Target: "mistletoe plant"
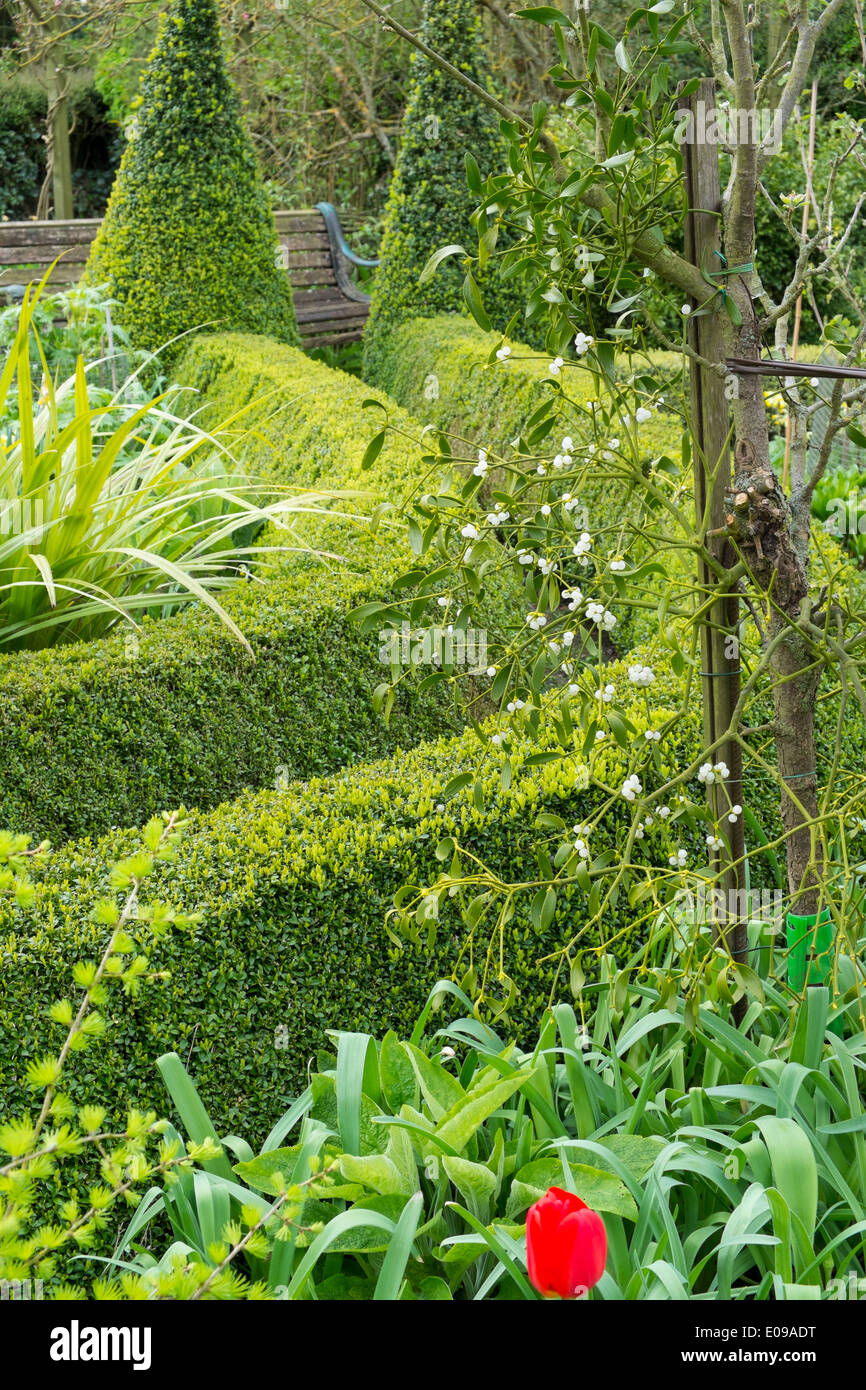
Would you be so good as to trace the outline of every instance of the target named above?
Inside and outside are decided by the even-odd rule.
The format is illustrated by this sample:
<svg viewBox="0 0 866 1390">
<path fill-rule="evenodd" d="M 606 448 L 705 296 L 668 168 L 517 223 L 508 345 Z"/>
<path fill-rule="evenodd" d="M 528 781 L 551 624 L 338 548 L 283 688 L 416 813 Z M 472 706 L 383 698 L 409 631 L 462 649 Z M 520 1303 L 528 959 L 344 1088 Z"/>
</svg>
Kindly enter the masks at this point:
<svg viewBox="0 0 866 1390">
<path fill-rule="evenodd" d="M 477 197 L 477 250 L 445 246 L 427 264 L 425 276 L 451 255 L 464 258 L 466 305 L 483 328 L 489 325 L 474 271 L 496 256 L 501 229 L 509 231 L 500 273 L 522 275 L 528 287 L 526 318 L 545 324 L 550 360 L 550 398 L 532 415 L 509 456 L 436 435 L 426 438 L 428 473 L 410 505 L 410 531 L 420 563 L 405 579 L 412 602 L 362 612 L 364 621 L 422 624 L 444 606 L 455 632 L 471 626 L 483 596 L 511 571 L 522 573 L 527 611 L 510 631 L 493 634 L 490 694 L 500 713 L 491 724 L 478 723 L 479 760 L 501 759 L 503 787 L 510 784 L 509 748 L 514 730 L 525 724 L 539 736 L 539 759 L 578 757 L 609 802 L 624 800 L 632 812 L 628 834 L 617 847 L 593 845 L 592 826 L 543 825 L 553 842 L 539 845 L 539 879 L 512 885 L 447 841 L 441 856 L 451 869 L 420 895 L 401 894 L 395 914 L 403 927 L 437 895 L 474 890 L 465 915 L 470 934 L 492 919 L 494 941 L 520 890 L 533 890 L 533 917 L 551 921 L 559 891 L 575 880 L 587 894 L 587 909 L 566 954 L 626 896 L 632 907 L 668 905 L 677 894 L 738 885 L 734 910 L 722 894 L 720 948 L 728 957 L 736 995 L 758 988 L 748 963 L 741 889 L 750 879 L 743 834 L 750 777 L 771 777 L 780 789 L 782 831 L 769 840 L 751 817 L 751 862 L 786 860 L 785 902 L 803 931 L 832 918 L 837 942 L 819 970 L 831 976 L 860 913 L 849 830 L 863 800 L 863 776 L 842 766 L 842 740 L 852 701 L 865 714 L 862 602 L 839 551 L 811 533 L 811 502 L 841 430 L 861 445 L 866 439 L 855 423 L 866 398 L 855 367 L 866 345 L 866 313 L 852 290 L 844 251 L 860 210 L 841 228 L 831 217 L 838 160 L 819 194 L 803 169 L 814 224 L 800 232 L 794 195 L 774 210 L 798 249 L 794 275 L 778 303 L 771 302 L 756 268 L 755 220 L 763 172 L 792 120 L 817 41 L 842 4 L 791 0 L 789 41 L 759 74 L 752 43 L 755 22 L 741 0 L 713 0 L 708 38 L 688 14 L 673 18 L 671 0 L 629 14 L 618 39 L 578 6 L 575 20 L 550 7 L 521 11 L 522 20 L 551 30 L 558 52 L 549 76 L 564 98 L 556 119 L 539 103 L 529 119 L 496 102 L 509 145 L 509 172 L 486 174 L 467 156 L 467 178 Z M 729 120 L 717 140 L 726 185 L 718 203 L 718 259 L 694 263 L 675 246 L 684 219 L 683 144 L 701 140 L 692 99 L 700 79 L 672 91 L 672 62 L 686 50 L 704 59 Z M 761 346 L 787 361 L 788 321 L 799 296 L 820 278 L 850 305 L 851 319 L 825 325 L 836 365 L 792 372 L 783 389 L 792 422 L 790 489 L 772 464 Z M 685 685 L 680 712 L 638 733 L 604 671 L 607 642 L 628 607 L 655 612 L 671 670 Z M 694 683 L 704 678 L 705 747 L 672 778 L 659 777 L 658 743 L 674 735 Z M 654 876 L 632 861 L 633 846 L 661 821 L 703 824 L 707 862 L 697 865 L 682 845 L 670 844 Z M 688 401 L 642 364 L 640 354 L 656 343 L 679 349 L 693 379 Z M 646 302 L 652 277 L 681 301 L 682 341 L 675 345 L 659 328 Z M 643 448 L 640 428 L 661 408 L 683 438 L 679 458 Z M 699 426 L 701 391 L 721 390 L 724 422 L 711 454 Z M 822 679 L 837 716 L 835 742 L 817 755 L 814 712 Z M 581 511 L 584 498 L 601 483 L 614 504 L 596 526 Z M 508 371 L 516 357 L 507 336 L 492 345 L 487 369 Z M 629 682 L 651 693 L 657 671 L 635 661 Z M 846 157 L 863 162 L 865 132 L 852 122 Z M 780 96 L 765 121 L 759 107 L 788 62 Z M 611 743 L 627 754 L 626 774 L 612 781 Z M 738 694 L 725 705 L 718 675 L 741 677 Z M 384 22 L 436 59 L 426 46 L 367 0 Z M 569 383 L 588 371 L 596 396 L 586 399 Z M 810 450 L 810 425 L 820 413 L 824 432 Z M 473 780 L 467 773 L 445 788 L 446 799 Z M 601 310 L 615 322 L 602 336 L 594 326 Z M 428 681 L 459 678 L 448 663 Z"/>
</svg>

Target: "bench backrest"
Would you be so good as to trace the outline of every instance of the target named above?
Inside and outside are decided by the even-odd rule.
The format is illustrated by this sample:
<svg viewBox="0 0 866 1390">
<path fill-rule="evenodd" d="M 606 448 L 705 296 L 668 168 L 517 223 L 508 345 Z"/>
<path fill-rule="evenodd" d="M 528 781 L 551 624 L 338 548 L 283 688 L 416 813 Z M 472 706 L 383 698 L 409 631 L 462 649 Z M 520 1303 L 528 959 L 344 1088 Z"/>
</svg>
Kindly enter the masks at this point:
<svg viewBox="0 0 866 1390">
<path fill-rule="evenodd" d="M 297 318 L 305 347 L 350 341 L 359 338 L 369 309 L 366 295 L 351 288 L 347 296 L 346 266 L 337 263 L 325 218 L 317 208 L 276 211 L 275 216 L 279 242 L 278 263 L 287 271 L 294 290 Z M 4 287 L 41 277 L 50 265 L 65 252 L 52 271 L 48 284 L 57 290 L 78 282 L 102 219 L 69 220 L 12 222 L 0 223 L 0 294 Z M 358 219 L 343 213 L 342 224 L 349 231 Z"/>
</svg>

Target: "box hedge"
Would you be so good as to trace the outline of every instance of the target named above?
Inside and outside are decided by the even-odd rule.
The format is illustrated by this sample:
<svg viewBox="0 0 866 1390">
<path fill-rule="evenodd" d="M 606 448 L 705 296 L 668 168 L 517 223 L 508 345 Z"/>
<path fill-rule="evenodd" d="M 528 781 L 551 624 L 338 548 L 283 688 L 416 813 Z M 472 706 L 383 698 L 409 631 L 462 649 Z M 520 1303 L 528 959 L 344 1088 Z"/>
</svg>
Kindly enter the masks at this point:
<svg viewBox="0 0 866 1390">
<path fill-rule="evenodd" d="M 512 355 L 505 364 L 487 362 L 502 339 L 494 333 L 487 333 L 465 315 L 450 313 L 403 323 L 392 330 L 381 357 L 378 379 L 391 396 L 420 419 L 509 455 L 511 442 L 519 436 L 527 420 L 549 395 L 549 355 L 512 342 Z M 601 467 L 582 492 L 591 531 L 620 520 L 629 504 Z M 646 460 L 663 453 L 679 461 L 682 424 L 672 410 L 659 410 L 640 427 L 639 437 Z M 620 654 L 632 649 L 639 651 L 657 637 L 658 627 L 654 611 L 625 610 L 620 613 L 615 636 Z M 660 384 L 671 383 L 670 400 L 678 393 L 675 381 L 683 364 L 679 354 L 656 352 L 622 361 L 622 379 L 648 371 Z M 773 779 L 758 771 L 753 777 L 754 809 L 759 821 L 776 836 L 781 833 L 778 791 Z M 844 766 L 857 767 L 862 760 L 863 719 L 852 700 L 846 709 Z M 830 747 L 834 741 L 833 703 L 826 698 L 832 682 L 830 673 L 820 698 L 817 714 L 819 748 Z M 568 432 L 578 439 L 587 437 L 586 419 L 562 404 L 553 440 Z M 595 395 L 594 379 L 587 373 L 570 372 L 560 378 L 573 398 L 582 403 Z M 826 553 L 830 570 L 837 570 L 843 558 L 835 541 L 815 528 L 814 548 Z M 670 576 L 678 569 L 684 583 L 691 578 L 685 562 L 669 552 L 665 560 L 666 573 L 658 580 L 659 594 L 670 587 Z M 754 724 L 773 717 L 768 696 L 750 718 Z M 806 343 L 800 350 L 802 360 L 818 360 L 823 349 Z M 857 586 L 863 582 L 849 561 L 846 582 Z M 767 393 L 775 393 L 774 383 L 767 382 Z M 662 670 L 668 659 L 661 653 Z M 695 699 L 701 698 L 696 682 Z"/>
<path fill-rule="evenodd" d="M 347 519 L 300 517 L 295 539 L 349 558 L 339 562 L 292 551 L 278 558 L 268 584 L 249 583 L 227 593 L 224 603 L 254 648 L 254 663 L 215 617 L 198 608 L 145 625 L 136 649 L 123 634 L 92 643 L 0 657 L 0 727 L 5 773 L 0 794 L 0 825 L 57 839 L 140 823 L 161 805 L 182 803 L 208 808 L 249 788 L 316 776 L 460 726 L 445 700 L 399 698 L 387 729 L 371 707 L 370 692 L 381 677 L 375 637 L 363 637 L 345 615 L 357 604 L 380 597 L 409 560 L 400 532 Z M 400 493 L 417 468 L 417 453 L 407 439 L 390 438 L 372 469 L 362 474 L 359 465 L 381 414 L 362 410 L 362 400 L 376 397 L 389 407 L 394 422 L 416 437 L 420 427 L 383 395 L 299 352 L 262 338 L 231 335 L 195 340 L 179 367 L 180 377 L 201 391 L 210 425 L 257 401 L 242 421 L 248 435 L 239 448 L 252 475 L 269 475 L 289 484 L 368 492 L 336 503 L 338 511 L 368 516 L 374 499 Z"/>
<path fill-rule="evenodd" d="M 515 341 L 508 362 L 486 365 L 501 336 L 486 332 L 465 315 L 449 312 L 396 325 L 383 346 L 376 381 L 402 406 L 418 418 L 506 453 L 534 411 L 550 396 L 550 386 L 558 382 L 581 404 L 597 395 L 592 376 L 587 372 L 570 371 L 556 379 L 549 372 L 550 355 Z M 672 452 L 679 458 L 681 427 L 677 416 L 661 411 L 642 427 L 640 437 L 648 455 Z M 670 353 L 653 353 L 650 359 L 634 358 L 634 369 L 650 370 L 660 382 L 670 380 L 680 368 L 680 357 Z M 586 418 L 561 404 L 561 433 L 586 436 Z"/>
<path fill-rule="evenodd" d="M 537 878 L 536 845 L 554 832 L 536 829 L 538 812 L 558 813 L 569 826 L 595 814 L 602 794 L 587 783 L 579 758 L 528 767 L 525 758 L 544 746 L 544 737 L 517 746 L 512 787 L 503 793 L 497 754 L 480 769 L 485 801 L 480 811 L 469 788 L 443 803 L 445 784 L 459 771 L 476 769 L 481 751 L 470 730 L 308 783 L 246 794 L 207 813 L 195 813 L 176 862 L 158 872 L 147 892 L 204 915 L 195 936 L 165 935 L 149 952 L 157 977 L 133 1000 L 110 998 L 110 1044 L 87 1051 L 77 1072 L 81 1094 L 144 1104 L 160 1097 L 153 1059 L 170 1048 L 186 1057 L 219 1124 L 261 1135 L 303 1078 L 307 1061 L 326 1040 L 326 1028 L 408 1031 L 435 980 L 451 973 L 465 931 L 453 902 L 444 901 L 435 940 L 397 948 L 384 931 L 384 916 L 399 887 L 432 883 L 440 868 L 434 852 L 441 838 L 452 835 L 510 882 Z M 107 889 L 108 867 L 137 844 L 134 831 L 116 831 L 98 840 L 73 841 L 52 854 L 29 908 L 0 902 L 0 1113 L 14 1113 L 23 1103 L 23 1072 L 29 1060 L 57 1043 L 45 1009 L 68 992 L 73 961 L 96 956 L 105 931 L 89 920 L 93 904 Z M 506 934 L 504 964 L 520 991 L 510 1019 L 519 1034 L 532 1028 L 554 985 L 553 966 L 539 961 L 578 928 L 586 899 L 576 885 L 561 895 L 554 920 L 540 937 L 529 923 L 529 893 L 522 896 Z M 661 747 L 662 769 L 647 785 L 680 770 L 701 748 L 701 713 L 695 703 Z M 778 790 L 767 777 L 747 780 L 748 803 L 771 838 L 779 833 Z M 658 672 L 652 703 L 652 723 L 680 706 L 680 684 L 666 673 L 660 647 L 644 652 Z M 621 844 L 633 809 L 619 800 L 598 824 L 594 842 L 605 849 Z M 628 954 L 640 929 L 624 898 L 605 935 L 622 932 L 616 950 Z M 634 848 L 651 863 L 666 863 L 669 827 L 659 826 Z M 862 719 L 853 713 L 846 726 L 843 763 L 854 767 L 864 736 Z M 604 753 L 606 783 L 616 785 L 623 775 L 625 754 L 613 743 Z M 691 838 L 678 829 L 673 834 L 699 864 L 705 853 L 702 831 Z M 835 715 L 827 703 L 819 706 L 819 739 L 832 737 Z M 629 710 L 639 741 L 648 718 L 635 696 Z M 767 865 L 752 857 L 752 885 L 771 884 Z M 623 664 L 608 669 L 620 692 L 629 690 Z M 591 977 L 593 956 L 583 958 Z"/>
<path fill-rule="evenodd" d="M 212 811 L 195 814 L 175 862 L 157 871 L 147 893 L 205 915 L 193 939 L 179 933 L 161 938 L 150 950 L 151 967 L 161 973 L 132 1000 L 113 994 L 107 1008 L 110 1044 L 88 1050 L 74 1070 L 81 1096 L 155 1104 L 160 1092 L 153 1061 L 168 1049 L 185 1058 L 219 1124 L 262 1136 L 287 1097 L 301 1085 L 308 1059 L 331 1028 L 407 1031 L 436 980 L 452 970 L 463 929 L 454 903 L 444 904 L 435 943 L 398 949 L 384 932 L 384 916 L 396 890 L 406 882 L 424 884 L 437 876 L 436 844 L 450 833 L 509 878 L 537 876 L 535 817 L 542 810 L 560 813 L 569 824 L 591 812 L 601 793 L 586 789 L 579 760 L 528 767 L 524 759 L 539 746 L 525 743 L 513 759 L 515 774 L 510 791 L 502 791 L 500 757 L 489 758 L 480 774 L 486 794 L 482 811 L 467 791 L 443 804 L 443 789 L 454 774 L 478 764 L 479 743 L 467 732 L 284 790 L 246 794 Z M 89 919 L 96 898 L 106 892 L 108 867 L 137 844 L 134 831 L 116 831 L 101 839 L 72 842 L 53 853 L 27 910 L 0 899 L 0 1113 L 14 1114 L 23 1104 L 26 1063 L 55 1044 L 57 1028 L 45 1018 L 49 1003 L 69 993 L 72 962 L 96 957 L 105 933 Z M 554 921 L 540 938 L 531 927 L 525 899 L 507 929 L 505 964 L 521 991 L 512 1017 L 518 1029 L 534 1025 L 554 982 L 552 967 L 537 960 L 576 930 L 583 897 L 576 887 L 563 895 Z M 625 829 L 627 807 L 621 802 L 599 833 L 606 847 Z M 611 747 L 609 777 L 621 776 L 623 752 Z M 672 747 L 664 756 L 671 773 L 678 759 Z"/>
<path fill-rule="evenodd" d="M 470 439 L 509 458 L 530 417 L 547 401 L 556 400 L 558 385 L 581 407 L 598 395 L 594 377 L 586 370 L 569 370 L 557 379 L 549 373 L 550 355 L 515 342 L 508 362 L 489 361 L 501 340 L 461 314 L 444 314 L 396 326 L 383 348 L 377 379 L 395 400 L 419 418 L 461 438 Z M 609 527 L 611 536 L 618 536 L 623 519 L 633 509 L 634 493 L 613 483 L 602 465 L 591 471 L 580 491 L 588 528 L 594 535 Z M 682 420 L 672 409 L 664 407 L 638 428 L 642 460 L 646 461 L 665 454 L 678 462 L 681 456 Z M 590 438 L 587 416 L 560 399 L 555 426 L 546 441 L 533 447 L 556 453 L 565 434 L 582 441 Z M 620 655 L 656 635 L 653 619 L 634 609 L 622 611 L 615 638 Z M 670 383 L 682 365 L 675 354 L 657 353 L 648 358 L 636 356 L 624 369 L 626 373 L 650 373 L 657 382 Z M 690 577 L 682 560 L 671 551 L 668 564 L 677 568 L 686 584 Z"/>
<path fill-rule="evenodd" d="M 326 1028 L 408 1031 L 434 981 L 452 972 L 465 931 L 453 901 L 443 902 L 435 940 L 396 948 L 384 930 L 384 917 L 399 887 L 432 883 L 440 867 L 434 852 L 441 838 L 452 835 L 510 882 L 537 878 L 536 846 L 547 837 L 558 844 L 561 836 L 535 826 L 539 811 L 558 814 L 568 826 L 593 816 L 602 803 L 576 758 L 528 767 L 525 758 L 545 746 L 542 736 L 517 747 L 512 786 L 503 793 L 498 755 L 489 757 L 479 773 L 485 796 L 480 810 L 469 789 L 444 802 L 444 788 L 457 772 L 477 769 L 481 749 L 472 730 L 283 790 L 248 793 L 207 813 L 196 812 L 176 862 L 159 872 L 147 891 L 204 918 L 194 937 L 166 935 L 149 952 L 156 976 L 133 1001 L 113 996 L 108 1009 L 110 1045 L 88 1051 L 77 1070 L 75 1097 L 113 1097 L 117 1103 L 157 1104 L 160 1093 L 153 1067 L 156 1056 L 172 1048 L 186 1058 L 219 1125 L 260 1136 L 302 1082 L 307 1061 L 326 1040 Z M 0 900 L 0 1113 L 14 1113 L 24 1105 L 23 1073 L 28 1062 L 57 1042 L 45 1009 L 70 990 L 70 965 L 97 956 L 103 932 L 89 917 L 96 899 L 107 891 L 109 866 L 136 846 L 134 831 L 116 831 L 98 840 L 81 839 L 54 852 L 26 909 Z M 586 900 L 575 885 L 561 895 L 553 922 L 540 936 L 530 924 L 528 892 L 505 931 L 504 966 L 520 991 L 509 1021 L 520 1036 L 532 1029 L 553 988 L 560 998 L 568 986 L 543 959 L 579 927 Z M 701 720 L 696 701 L 661 747 L 662 777 L 673 775 L 701 752 Z M 691 835 L 660 823 L 635 849 L 649 863 L 664 864 L 675 838 L 699 865 L 705 854 L 702 831 Z M 642 653 L 658 672 L 651 705 L 653 725 L 680 707 L 680 685 L 665 669 L 661 648 Z M 779 833 L 778 791 L 768 777 L 747 779 L 747 803 L 772 839 Z M 600 849 L 621 845 L 633 809 L 620 799 L 602 816 L 593 838 Z M 624 898 L 605 928 L 605 939 L 617 934 L 617 953 L 631 953 L 643 929 Z M 846 725 L 843 763 L 854 767 L 864 736 L 862 718 L 852 713 Z M 604 781 L 616 786 L 625 771 L 625 754 L 613 743 L 605 752 Z M 833 735 L 835 714 L 827 702 L 819 707 L 819 738 L 824 745 Z M 753 887 L 770 886 L 773 881 L 751 842 Z M 628 709 L 639 741 L 648 721 L 638 697 Z M 621 693 L 629 690 L 623 664 L 607 668 Z M 591 979 L 594 956 L 583 957 Z"/>
</svg>

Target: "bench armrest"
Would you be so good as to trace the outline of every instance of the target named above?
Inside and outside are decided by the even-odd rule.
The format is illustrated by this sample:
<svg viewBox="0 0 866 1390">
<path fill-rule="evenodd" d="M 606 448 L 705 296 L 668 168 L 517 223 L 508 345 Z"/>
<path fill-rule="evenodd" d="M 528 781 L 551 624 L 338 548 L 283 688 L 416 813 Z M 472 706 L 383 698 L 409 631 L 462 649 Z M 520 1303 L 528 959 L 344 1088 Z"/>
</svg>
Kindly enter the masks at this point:
<svg viewBox="0 0 866 1390">
<path fill-rule="evenodd" d="M 355 266 L 374 268 L 379 266 L 379 259 L 366 259 L 358 256 L 347 246 L 336 208 L 328 202 L 319 202 L 315 206 L 322 214 L 333 249 L 338 250 L 340 255 Z"/>
</svg>

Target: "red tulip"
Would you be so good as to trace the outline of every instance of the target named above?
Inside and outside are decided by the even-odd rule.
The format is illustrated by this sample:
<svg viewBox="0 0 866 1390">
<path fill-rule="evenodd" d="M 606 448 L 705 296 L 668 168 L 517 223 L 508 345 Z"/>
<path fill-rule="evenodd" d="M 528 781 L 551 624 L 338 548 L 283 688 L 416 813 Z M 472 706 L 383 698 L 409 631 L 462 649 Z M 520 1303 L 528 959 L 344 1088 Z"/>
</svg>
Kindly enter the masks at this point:
<svg viewBox="0 0 866 1390">
<path fill-rule="evenodd" d="M 527 1215 L 526 1230 L 528 1275 L 533 1286 L 546 1297 L 574 1298 L 579 1291 L 587 1290 L 597 1284 L 604 1271 L 607 1249 L 606 1231 L 601 1217 L 574 1194 L 553 1186 L 542 1198 L 530 1207 Z"/>
</svg>

